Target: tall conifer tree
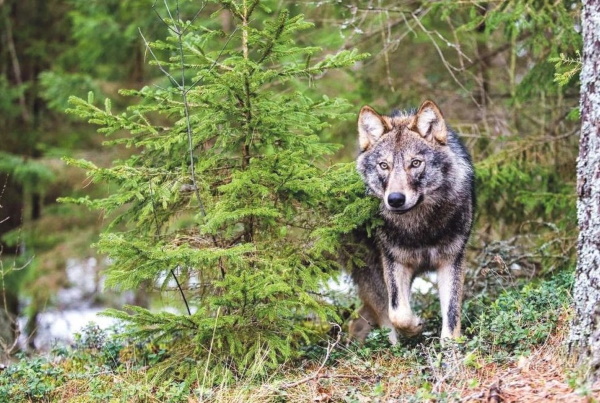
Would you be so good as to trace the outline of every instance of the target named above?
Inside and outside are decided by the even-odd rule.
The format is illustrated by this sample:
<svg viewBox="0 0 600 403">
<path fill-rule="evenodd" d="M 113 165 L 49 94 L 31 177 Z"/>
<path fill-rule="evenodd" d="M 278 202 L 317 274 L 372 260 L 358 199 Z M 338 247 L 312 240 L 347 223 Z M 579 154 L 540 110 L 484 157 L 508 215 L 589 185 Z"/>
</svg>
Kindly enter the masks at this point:
<svg viewBox="0 0 600 403">
<path fill-rule="evenodd" d="M 301 15 L 293 16 L 287 10 L 271 11 L 267 1 L 254 0 L 212 1 L 194 18 L 181 16 L 178 6 L 165 11 L 161 21 L 168 27 L 169 38 L 148 44 L 148 54 L 165 75 L 169 83 L 122 93 L 141 98 L 139 103 L 120 114 L 113 113 L 108 99 L 103 108 L 96 107 L 93 99 L 72 98 L 72 113 L 100 126 L 99 130 L 109 136 L 124 131 L 130 133 L 112 142 L 127 144 L 137 150 L 131 157 L 103 169 L 87 161 L 68 161 L 86 169 L 93 181 L 118 183 L 118 189 L 107 198 L 70 200 L 101 210 L 116 217 L 112 226 L 105 232 L 97 246 L 113 260 L 107 272 L 108 284 L 131 290 L 146 282 L 155 284 L 162 278 L 165 286 L 175 278 L 182 287 L 189 314 L 157 313 L 132 306 L 130 313 L 111 311 L 114 316 L 129 321 L 131 335 L 165 341 L 171 347 L 166 366 L 191 368 L 186 359 L 205 360 L 229 373 L 242 373 L 261 359 L 272 365 L 293 355 L 293 347 L 306 340 L 315 328 L 305 324 L 308 317 L 326 320 L 333 315 L 318 293 L 336 263 L 321 252 L 334 249 L 334 238 L 323 232 L 332 184 L 324 169 L 325 157 L 332 154 L 338 146 L 323 142 L 318 136 L 347 106 L 343 100 L 309 97 L 299 89 L 298 80 L 306 83 L 331 69 L 350 66 L 362 57 L 352 50 L 320 57 L 318 48 L 300 45 L 295 40 L 299 32 L 312 27 Z M 221 8 L 219 19 L 204 20 L 202 16 Z M 119 230 L 119 222 L 128 222 L 127 230 Z"/>
<path fill-rule="evenodd" d="M 580 104 L 582 121 L 577 172 L 577 187 L 578 197 L 577 212 L 580 231 L 578 241 L 578 256 L 575 285 L 573 290 L 575 315 L 573 319 L 569 340 L 571 350 L 584 368 L 590 381 L 600 380 L 600 254 L 598 245 L 600 238 L 600 78 L 600 21 L 598 17 L 600 10 L 600 0 L 585 0 L 583 4 L 582 16 L 584 45 L 581 75 L 581 99 Z"/>
</svg>

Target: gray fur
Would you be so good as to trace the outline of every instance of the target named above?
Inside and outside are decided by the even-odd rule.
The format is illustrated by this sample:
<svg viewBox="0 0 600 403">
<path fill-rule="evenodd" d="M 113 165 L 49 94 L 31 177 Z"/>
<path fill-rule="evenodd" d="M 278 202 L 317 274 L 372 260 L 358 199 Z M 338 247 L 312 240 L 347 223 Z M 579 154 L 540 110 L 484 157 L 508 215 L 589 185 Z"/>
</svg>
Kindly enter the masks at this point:
<svg viewBox="0 0 600 403">
<path fill-rule="evenodd" d="M 381 199 L 380 213 L 384 223 L 377 231 L 366 266 L 353 269 L 353 278 L 359 289 L 359 295 L 364 304 L 359 311 L 359 318 L 353 321 L 350 327 L 351 336 L 362 342 L 373 326 L 391 328 L 390 339 L 394 344 L 397 340 L 396 330 L 409 336 L 421 333 L 423 326 L 422 320 L 413 314 L 410 305 L 410 287 L 415 276 L 427 271 L 437 271 L 443 321 L 442 338 L 460 336 L 460 317 L 464 271 L 464 250 L 471 231 L 475 203 L 473 167 L 468 153 L 456 134 L 448 128 L 438 107 L 432 101 L 425 101 L 417 111 L 395 113 L 390 116 L 382 116 L 369 107 L 362 107 L 358 123 L 361 152 L 357 160 L 357 168 L 367 187 L 367 193 Z"/>
</svg>

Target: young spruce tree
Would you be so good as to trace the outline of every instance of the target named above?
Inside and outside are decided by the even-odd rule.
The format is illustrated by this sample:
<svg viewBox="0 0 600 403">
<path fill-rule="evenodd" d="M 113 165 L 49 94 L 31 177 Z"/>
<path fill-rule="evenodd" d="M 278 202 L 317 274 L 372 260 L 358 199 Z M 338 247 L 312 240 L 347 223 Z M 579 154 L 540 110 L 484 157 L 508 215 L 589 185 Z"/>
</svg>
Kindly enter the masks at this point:
<svg viewBox="0 0 600 403">
<path fill-rule="evenodd" d="M 139 91 L 121 91 L 126 95 L 139 97 L 140 102 L 119 115 L 112 112 L 108 99 L 103 109 L 95 106 L 93 99 L 71 98 L 71 113 L 100 126 L 99 131 L 108 135 L 125 131 L 129 134 L 113 141 L 136 148 L 134 155 L 105 169 L 83 160 L 67 161 L 87 170 L 93 181 L 118 183 L 118 190 L 104 199 L 84 198 L 73 200 L 117 217 L 97 245 L 113 261 L 106 273 L 108 284 L 126 289 L 177 279 L 186 297 L 187 313 L 152 312 L 138 307 L 129 307 L 129 312 L 111 311 L 111 315 L 128 321 L 130 336 L 159 341 L 168 348 L 168 357 L 158 369 L 175 368 L 188 374 L 193 366 L 212 368 L 212 374 L 242 375 L 256 362 L 269 367 L 293 356 L 296 348 L 318 328 L 306 318 L 324 321 L 335 315 L 319 294 L 336 263 L 326 251 L 334 251 L 337 228 L 326 231 L 333 181 L 325 168 L 325 157 L 332 154 L 338 146 L 320 141 L 319 134 L 348 107 L 341 99 L 313 99 L 297 89 L 299 80 L 306 82 L 330 69 L 350 66 L 363 57 L 350 50 L 322 57 L 319 48 L 299 45 L 294 41 L 299 31 L 311 28 L 311 24 L 285 10 L 273 12 L 267 8 L 272 2 L 257 0 L 226 0 L 210 2 L 195 19 L 185 20 L 177 4 L 157 21 L 168 26 L 169 38 L 148 44 L 148 55 L 168 80 L 168 85 L 146 87 Z M 202 16 L 220 10 L 230 16 L 203 20 Z M 354 170 L 346 168 L 335 177 L 350 177 L 355 178 Z M 220 27 L 218 21 L 233 21 L 232 27 Z M 352 222 L 343 224 L 342 232 L 352 229 Z M 361 192 L 353 180 L 350 191 Z M 157 55 L 168 55 L 163 61 Z"/>
</svg>

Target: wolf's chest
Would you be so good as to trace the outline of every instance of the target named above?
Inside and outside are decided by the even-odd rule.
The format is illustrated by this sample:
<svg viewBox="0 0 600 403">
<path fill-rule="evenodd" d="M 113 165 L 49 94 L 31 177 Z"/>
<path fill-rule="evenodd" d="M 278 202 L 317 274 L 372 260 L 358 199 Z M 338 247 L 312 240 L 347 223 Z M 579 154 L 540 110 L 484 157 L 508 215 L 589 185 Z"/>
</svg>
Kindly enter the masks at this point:
<svg viewBox="0 0 600 403">
<path fill-rule="evenodd" d="M 417 248 L 419 249 L 396 247 L 391 247 L 391 253 L 395 261 L 399 262 L 404 266 L 410 267 L 417 272 L 424 272 L 432 270 L 438 265 L 439 255 L 437 248 Z"/>
<path fill-rule="evenodd" d="M 421 272 L 433 270 L 438 267 L 451 263 L 464 244 L 464 239 L 459 234 L 446 231 L 431 231 L 431 229 L 424 228 L 416 231 L 403 231 L 399 228 L 391 228 L 384 226 L 377 232 L 377 237 L 380 250 L 384 256 L 391 260 L 411 268 L 417 272 Z"/>
</svg>

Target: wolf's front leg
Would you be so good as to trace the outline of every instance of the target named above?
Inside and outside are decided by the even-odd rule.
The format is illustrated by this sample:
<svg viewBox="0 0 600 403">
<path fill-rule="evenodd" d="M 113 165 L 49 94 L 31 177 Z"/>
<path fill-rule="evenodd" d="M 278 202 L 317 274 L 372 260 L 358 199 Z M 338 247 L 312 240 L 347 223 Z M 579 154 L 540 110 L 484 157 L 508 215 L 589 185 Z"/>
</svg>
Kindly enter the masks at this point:
<svg viewBox="0 0 600 403">
<path fill-rule="evenodd" d="M 391 323 L 402 333 L 407 336 L 413 336 L 422 332 L 423 327 L 423 323 L 422 319 L 413 314 L 410 304 L 410 295 L 413 276 L 412 270 L 400 264 L 385 257 L 383 259 L 384 277 L 389 297 L 388 315 Z"/>
<path fill-rule="evenodd" d="M 462 258 L 458 258 L 454 263 L 442 265 L 437 271 L 439 295 L 442 313 L 442 325 L 441 338 L 456 338 L 460 336 L 461 332 L 461 310 L 464 275 L 462 268 L 463 265 Z"/>
</svg>

